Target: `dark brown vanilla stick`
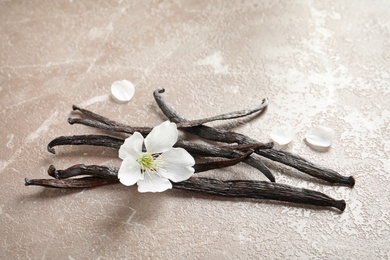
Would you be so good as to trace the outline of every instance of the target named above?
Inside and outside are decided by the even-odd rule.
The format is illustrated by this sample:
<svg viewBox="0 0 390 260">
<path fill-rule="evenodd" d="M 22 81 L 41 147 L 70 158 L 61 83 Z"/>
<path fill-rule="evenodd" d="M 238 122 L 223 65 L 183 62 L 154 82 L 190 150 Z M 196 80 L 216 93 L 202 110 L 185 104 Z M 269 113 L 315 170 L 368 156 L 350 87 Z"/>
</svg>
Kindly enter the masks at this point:
<svg viewBox="0 0 390 260">
<path fill-rule="evenodd" d="M 118 179 L 115 180 L 96 177 L 82 177 L 84 178 L 70 179 L 30 179 L 26 178 L 25 181 L 25 185 L 28 186 L 32 185 L 49 187 L 56 188 L 88 188 L 118 183 Z"/>
<path fill-rule="evenodd" d="M 219 148 L 228 149 L 238 150 L 243 151 L 251 150 L 264 149 L 269 149 L 273 148 L 274 143 L 272 142 L 268 142 L 270 143 L 257 143 L 241 144 L 233 145 L 219 146 Z"/>
<path fill-rule="evenodd" d="M 183 148 L 189 152 L 189 153 L 205 155 L 206 156 L 214 156 L 228 158 L 236 158 L 244 155 L 239 151 L 225 149 L 207 145 L 201 144 L 185 141 L 180 141 L 176 143 L 176 146 Z M 269 169 L 257 158 L 250 156 L 243 160 L 243 162 L 257 169 L 263 173 L 271 182 L 275 182 L 275 178 Z"/>
<path fill-rule="evenodd" d="M 64 136 L 58 137 L 54 139 L 48 144 L 47 148 L 50 153 L 55 153 L 54 146 L 67 145 L 87 145 L 109 147 L 119 149 L 125 140 L 109 136 L 103 135 L 74 135 L 72 136 Z M 230 158 L 228 159 L 238 158 L 244 156 L 244 153 L 239 151 L 233 150 L 237 147 L 235 146 L 216 147 L 208 145 L 180 140 L 174 146 L 183 148 L 192 154 L 204 155 L 205 156 L 217 157 Z M 253 145 L 245 146 L 245 149 L 250 148 L 257 149 L 258 145 Z"/>
<path fill-rule="evenodd" d="M 54 147 L 60 145 L 89 145 L 110 147 L 118 149 L 123 144 L 124 140 L 108 136 L 100 135 L 77 135 L 73 136 L 63 136 L 56 138 L 49 143 L 47 148 L 50 153 L 55 153 Z M 178 141 L 175 146 L 185 148 L 189 153 L 194 154 L 203 155 L 216 157 L 220 157 L 232 159 L 241 157 L 245 154 L 239 151 L 225 149 L 184 141 Z M 274 182 L 275 179 L 271 172 L 257 159 L 249 156 L 244 159 L 243 162 L 261 171 L 270 181 Z"/>
<path fill-rule="evenodd" d="M 342 211 L 345 209 L 345 200 L 335 200 L 325 194 L 311 190 L 299 188 L 283 184 L 260 181 L 223 181 L 206 178 L 195 178 L 193 177 L 185 181 L 177 183 L 172 183 L 173 188 L 203 192 L 223 196 L 274 200 L 304 204 L 334 207 Z M 113 176 L 117 174 L 117 169 L 112 167 L 98 166 L 89 166 L 83 167 L 78 164 L 67 169 L 58 171 L 58 175 L 61 178 L 72 175 L 74 176 L 91 175 L 94 177 L 87 177 L 72 179 L 25 179 L 25 186 L 34 185 L 58 188 L 86 188 L 104 185 L 117 183 L 118 179 L 113 179 Z M 74 174 L 76 168 L 80 168 L 76 175 Z M 48 172 L 52 175 L 51 171 L 50 167 Z M 92 172 L 90 169 L 94 169 Z"/>
<path fill-rule="evenodd" d="M 335 171 L 327 168 L 317 166 L 301 158 L 300 157 L 284 151 L 273 149 L 269 149 L 265 150 L 256 150 L 255 153 L 281 163 L 288 165 L 302 172 L 312 176 L 332 183 L 344 185 L 351 187 L 356 183 L 352 176 L 347 177 L 341 175 Z M 257 141 L 242 134 L 230 131 L 216 129 L 208 126 L 201 125 L 199 126 L 188 128 L 184 128 L 181 130 L 191 133 L 208 140 L 230 143 L 247 144 L 254 143 L 258 143 Z M 176 111 L 171 108 L 165 101 L 160 94 L 165 92 L 163 88 L 159 90 L 154 91 L 154 96 L 158 105 L 165 115 L 173 122 L 181 122 L 187 120 L 179 116 Z M 279 153 L 279 157 L 275 155 Z"/>
<path fill-rule="evenodd" d="M 247 152 L 243 155 L 239 157 L 231 159 L 223 160 L 208 162 L 201 163 L 197 163 L 192 167 L 194 168 L 196 173 L 217 169 L 223 168 L 235 165 L 241 162 L 246 158 L 254 152 L 252 151 L 248 151 L 250 152 Z"/>
<path fill-rule="evenodd" d="M 160 108 L 170 121 L 180 124 L 183 123 L 183 127 L 192 127 L 200 125 L 206 123 L 206 121 L 199 124 L 186 125 L 185 122 L 193 122 L 193 121 L 183 118 L 173 109 L 165 102 L 160 94 L 165 92 L 165 89 L 158 89 L 154 91 L 154 96 L 156 101 Z M 235 112 L 232 113 L 234 114 L 239 114 L 242 116 L 238 116 L 227 118 L 225 119 L 237 118 L 248 115 L 257 112 L 262 113 L 268 104 L 268 100 L 266 97 L 257 108 L 250 110 L 244 110 Z M 223 115 L 228 115 L 233 114 L 231 113 L 227 114 Z"/>
<path fill-rule="evenodd" d="M 119 147 L 123 144 L 124 140 L 108 136 L 98 135 L 76 135 L 72 136 L 64 136 L 58 137 L 54 139 L 50 142 L 49 143 L 47 147 L 48 151 L 54 154 L 55 154 L 55 151 L 53 147 L 61 145 L 88 145 L 99 146 L 110 147 L 119 149 Z"/>
<path fill-rule="evenodd" d="M 315 165 L 300 157 L 292 154 L 288 152 L 274 149 L 266 150 L 257 150 L 256 152 L 261 155 L 274 161 L 283 162 L 283 163 L 308 174 L 315 177 L 322 179 L 331 183 L 342 184 L 348 186 L 353 187 L 355 183 L 355 179 L 351 176 L 347 177 L 339 174 L 335 171 Z"/>
<path fill-rule="evenodd" d="M 81 108 L 75 105 L 73 105 L 72 108 L 75 111 L 79 111 L 88 118 L 107 125 L 120 125 L 120 123 L 118 123 L 109 119 L 108 118 L 97 114 L 93 112 L 86 109 Z"/>
<path fill-rule="evenodd" d="M 56 168 L 52 165 L 49 166 L 48 173 L 51 176 L 57 179 L 62 179 L 69 178 L 77 176 L 88 175 L 95 177 L 98 177 L 107 179 L 118 180 L 117 176 L 118 168 L 114 167 L 103 166 L 91 165 L 78 164 L 63 170 L 56 170 Z"/>
<path fill-rule="evenodd" d="M 135 132 L 139 132 L 144 135 L 148 134 L 152 129 L 151 127 L 131 127 L 115 121 L 109 119 L 105 117 L 88 110 L 81 108 L 77 106 L 73 105 L 72 107 L 74 111 L 78 111 L 82 113 L 87 118 L 68 118 L 68 122 L 71 124 L 82 124 L 93 127 L 105 130 L 132 134 Z"/>
<path fill-rule="evenodd" d="M 196 120 L 188 120 L 180 122 L 176 125 L 180 128 L 187 127 L 192 127 L 204 124 L 210 122 L 214 121 L 223 120 L 234 119 L 243 117 L 256 113 L 261 112 L 265 109 L 268 104 L 268 99 L 264 99 L 261 104 L 257 107 L 253 109 L 247 109 L 228 113 L 207 118 Z"/>
<path fill-rule="evenodd" d="M 73 105 L 73 110 L 82 112 L 81 113 L 88 118 L 68 118 L 68 122 L 71 124 L 82 124 L 93 127 L 105 130 L 128 133 L 132 134 L 137 131 L 144 135 L 148 134 L 153 128 L 147 127 L 131 127 L 117 122 L 109 119 L 103 116 L 97 114 L 91 111 L 81 108 L 77 106 Z M 226 120 L 244 117 L 255 113 L 260 112 L 267 106 L 269 100 L 264 99 L 262 103 L 257 107 L 253 109 L 247 109 L 223 114 L 212 117 L 201 119 L 189 121 L 178 122 L 177 125 L 178 128 L 191 127 L 214 121 L 221 120 Z"/>
<path fill-rule="evenodd" d="M 189 190 L 218 195 L 232 197 L 239 197 L 272 200 L 319 206 L 334 207 L 342 211 L 344 211 L 346 204 L 344 200 L 336 200 L 322 193 L 308 189 L 300 188 L 278 183 L 274 183 L 262 181 L 241 180 L 233 181 L 224 181 L 206 178 L 191 178 L 188 180 L 177 183 L 173 183 L 173 188 L 180 189 Z"/>
<path fill-rule="evenodd" d="M 81 124 L 92 127 L 104 130 L 111 131 L 126 133 L 132 134 L 137 131 L 137 130 L 134 129 L 130 127 L 125 127 L 114 125 L 108 125 L 94 120 L 83 118 L 68 118 L 68 123 L 72 125 L 75 124 Z M 143 131 L 143 129 L 138 129 L 138 133 L 139 131 L 144 136 L 152 130 Z"/>
</svg>

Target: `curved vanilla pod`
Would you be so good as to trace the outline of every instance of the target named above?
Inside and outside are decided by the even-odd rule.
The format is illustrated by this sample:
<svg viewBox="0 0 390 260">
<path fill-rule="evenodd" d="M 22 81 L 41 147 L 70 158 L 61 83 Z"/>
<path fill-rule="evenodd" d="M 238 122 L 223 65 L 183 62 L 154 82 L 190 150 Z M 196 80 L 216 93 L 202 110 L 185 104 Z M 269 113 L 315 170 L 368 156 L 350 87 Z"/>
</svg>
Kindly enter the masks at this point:
<svg viewBox="0 0 390 260">
<path fill-rule="evenodd" d="M 274 149 L 270 149 L 266 150 L 257 150 L 256 153 L 267 158 L 284 164 L 292 167 L 311 176 L 324 180 L 328 182 L 351 187 L 355 186 L 355 179 L 351 176 L 348 177 L 341 175 L 337 172 L 331 169 L 315 165 L 308 161 L 303 158 L 285 151 Z"/>
<path fill-rule="evenodd" d="M 47 148 L 49 152 L 55 154 L 55 150 L 54 148 L 55 146 L 66 145 L 86 145 L 101 146 L 115 148 L 119 149 L 119 147 L 123 144 L 124 140 L 117 138 L 109 136 L 101 135 L 74 135 L 72 136 L 61 136 L 54 139 L 47 145 Z"/>
<path fill-rule="evenodd" d="M 75 105 L 72 106 L 74 111 L 78 111 L 87 118 L 68 118 L 68 122 L 71 124 L 81 124 L 105 130 L 132 134 L 137 131 L 144 135 L 148 134 L 153 128 L 147 127 L 132 127 L 109 119 L 86 109 L 81 108 Z M 266 98 L 259 106 L 252 109 L 246 109 L 238 111 L 235 111 L 215 116 L 212 117 L 194 120 L 186 120 L 181 122 L 177 122 L 177 127 L 180 128 L 187 127 L 191 127 L 214 121 L 223 120 L 227 120 L 245 117 L 262 111 L 266 107 L 269 101 Z"/>
<path fill-rule="evenodd" d="M 117 183 L 119 183 L 119 181 L 118 180 L 114 180 L 96 177 L 82 177 L 84 178 L 70 179 L 31 179 L 25 178 L 25 185 L 27 186 L 31 186 L 31 185 L 48 187 L 55 188 L 89 188 Z"/>
<path fill-rule="evenodd" d="M 239 197 L 271 200 L 313 205 L 317 206 L 334 207 L 342 211 L 344 211 L 346 204 L 344 200 L 336 200 L 322 193 L 307 189 L 295 187 L 283 184 L 263 181 L 243 180 L 225 181 L 206 178 L 191 178 L 188 180 L 173 184 L 173 188 L 180 189 L 189 190 L 218 195 L 232 197 Z"/>
<path fill-rule="evenodd" d="M 244 180 L 225 181 L 207 178 L 192 177 L 182 182 L 172 183 L 173 187 L 177 189 L 196 191 L 206 193 L 223 196 L 272 200 L 319 206 L 334 207 L 342 211 L 345 209 L 346 204 L 344 200 L 336 200 L 320 192 L 307 189 L 294 187 L 289 185 L 277 183 L 273 183 L 266 181 Z M 58 179 L 25 179 L 25 186 L 34 185 L 57 188 L 86 188 L 118 183 L 117 175 L 118 169 L 113 167 L 92 165 L 88 166 L 82 165 L 75 165 L 64 170 L 56 170 L 54 166 L 50 166 L 48 171 L 49 175 L 56 177 Z M 66 178 L 68 177 L 85 176 L 81 178 Z"/>
<path fill-rule="evenodd" d="M 258 148 L 255 153 L 272 160 L 289 166 L 309 175 L 332 183 L 344 185 L 351 187 L 353 187 L 355 183 L 355 179 L 351 176 L 343 176 L 333 170 L 315 165 L 300 157 L 284 151 L 273 149 L 260 150 Z M 202 138 L 213 141 L 229 143 L 247 144 L 254 143 L 258 143 L 257 141 L 249 137 L 239 133 L 214 128 L 207 126 L 202 125 L 183 129 L 185 131 L 197 135 Z M 182 117 L 165 102 L 161 95 L 166 90 L 162 89 L 154 90 L 154 96 L 158 105 L 165 115 L 173 122 L 179 122 L 187 120 Z"/>
</svg>

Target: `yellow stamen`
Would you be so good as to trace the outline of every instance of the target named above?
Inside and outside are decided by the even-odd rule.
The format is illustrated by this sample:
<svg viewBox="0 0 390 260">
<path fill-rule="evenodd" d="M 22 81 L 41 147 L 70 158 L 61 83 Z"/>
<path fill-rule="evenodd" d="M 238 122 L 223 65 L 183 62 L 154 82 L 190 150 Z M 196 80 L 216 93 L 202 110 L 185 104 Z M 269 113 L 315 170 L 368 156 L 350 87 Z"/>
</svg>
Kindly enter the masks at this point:
<svg viewBox="0 0 390 260">
<path fill-rule="evenodd" d="M 153 155 L 152 153 L 142 153 L 141 157 L 137 159 L 137 161 L 141 166 L 141 171 L 145 171 L 148 170 L 154 172 L 156 169 L 158 165 L 156 161 L 154 160 Z"/>
</svg>

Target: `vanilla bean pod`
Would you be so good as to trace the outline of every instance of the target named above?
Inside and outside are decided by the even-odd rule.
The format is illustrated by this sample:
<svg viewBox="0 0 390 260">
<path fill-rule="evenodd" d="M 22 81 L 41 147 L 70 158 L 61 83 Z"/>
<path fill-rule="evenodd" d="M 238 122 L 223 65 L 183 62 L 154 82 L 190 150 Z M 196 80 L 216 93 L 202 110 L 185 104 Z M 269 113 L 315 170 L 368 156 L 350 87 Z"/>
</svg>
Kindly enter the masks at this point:
<svg viewBox="0 0 390 260">
<path fill-rule="evenodd" d="M 260 113 L 265 109 L 268 104 L 268 99 L 264 99 L 260 106 L 257 107 L 252 109 L 246 109 L 238 111 L 231 112 L 207 118 L 195 120 L 188 120 L 180 122 L 177 122 L 177 126 L 180 128 L 188 127 L 192 127 L 204 124 L 209 122 L 221 120 L 226 120 L 239 118 L 247 116 L 256 113 Z"/>
<path fill-rule="evenodd" d="M 278 150 L 274 149 L 266 150 L 257 150 L 256 153 L 272 160 L 280 162 L 283 161 L 283 163 L 308 174 L 326 181 L 337 184 L 342 184 L 351 187 L 355 186 L 355 179 L 351 176 L 347 177 L 339 174 L 335 171 L 330 169 L 321 167 L 322 166 L 317 166 L 298 156 L 285 151 Z"/>
<path fill-rule="evenodd" d="M 82 177 L 84 178 L 66 179 L 31 179 L 25 178 L 25 185 L 28 186 L 32 185 L 48 187 L 57 188 L 88 188 L 118 183 L 118 179 L 115 180 L 96 177 Z"/>
<path fill-rule="evenodd" d="M 253 143 L 243 144 L 231 145 L 217 146 L 220 148 L 224 149 L 241 150 L 245 151 L 250 150 L 265 149 L 269 149 L 273 148 L 274 144 L 273 142 L 269 142 L 267 143 Z"/>
<path fill-rule="evenodd" d="M 114 167 L 105 166 L 91 165 L 78 164 L 73 166 L 72 166 L 64 170 L 58 170 L 53 166 L 55 165 L 50 165 L 48 169 L 48 174 L 53 177 L 57 179 L 64 179 L 74 177 L 76 176 L 87 175 L 95 177 L 105 178 L 106 179 L 117 180 L 118 178 L 117 179 L 118 168 Z"/>
<path fill-rule="evenodd" d="M 55 151 L 53 147 L 61 145 L 85 145 L 102 146 L 106 147 L 117 148 L 117 149 L 123 144 L 124 140 L 108 136 L 98 135 L 75 135 L 73 136 L 61 136 L 54 139 L 47 145 L 47 148 L 49 152 L 55 154 Z"/>
<path fill-rule="evenodd" d="M 260 199 L 272 200 L 319 206 L 334 207 L 342 211 L 344 211 L 346 204 L 344 200 L 336 200 L 320 192 L 312 190 L 290 186 L 285 184 L 275 183 L 263 181 L 241 180 L 228 181 L 206 178 L 190 178 L 190 179 L 177 183 L 173 183 L 173 187 L 177 189 L 182 189 L 202 192 L 217 195 L 232 197 L 238 197 Z"/>
<path fill-rule="evenodd" d="M 333 183 L 353 187 L 355 183 L 353 176 L 343 176 L 333 170 L 326 168 L 317 166 L 300 157 L 284 151 L 273 149 L 268 149 L 266 150 L 256 150 L 255 153 L 294 168 L 302 172 L 317 178 Z M 251 143 L 257 143 L 257 141 L 242 134 L 230 131 L 216 129 L 208 126 L 201 125 L 193 127 L 181 129 L 187 132 L 191 133 L 208 140 L 230 143 L 246 144 Z M 154 90 L 154 96 L 158 105 L 165 115 L 173 122 L 182 122 L 187 120 L 181 116 L 167 104 L 160 94 L 164 93 L 164 89 Z"/>
<path fill-rule="evenodd" d="M 54 139 L 49 143 L 47 148 L 49 152 L 55 154 L 55 150 L 54 147 L 60 145 L 88 145 L 109 147 L 118 149 L 123 144 L 124 140 L 108 136 L 102 135 L 75 135 L 73 136 L 62 136 Z M 238 151 L 225 149 L 201 144 L 193 143 L 186 141 L 178 141 L 174 146 L 183 148 L 192 154 L 204 155 L 208 156 L 217 157 L 221 157 L 231 159 L 242 157 L 245 153 Z M 274 182 L 275 179 L 272 173 L 256 158 L 248 156 L 241 161 L 261 171 L 270 181 Z"/>
<path fill-rule="evenodd" d="M 131 127 L 117 122 L 95 113 L 86 109 L 81 108 L 75 105 L 72 106 L 74 111 L 78 111 L 88 118 L 68 118 L 68 122 L 71 124 L 81 124 L 105 130 L 127 133 L 132 134 L 135 132 L 139 132 L 144 135 L 148 134 L 153 128 L 147 127 Z M 260 112 L 266 107 L 268 103 L 268 99 L 264 99 L 261 105 L 255 108 L 231 112 L 207 118 L 195 120 L 179 122 L 177 124 L 178 128 L 198 126 L 199 125 L 210 122 L 220 120 L 226 120 L 244 117 L 255 113 Z"/>
<path fill-rule="evenodd" d="M 85 118 L 68 118 L 68 123 L 72 125 L 75 124 L 81 124 L 92 127 L 108 131 L 112 131 L 126 133 L 132 134 L 136 131 L 133 128 L 129 127 L 125 127 L 105 124 L 97 121 Z M 144 136 L 151 131 L 146 129 L 146 133 L 143 131 L 139 129 L 141 131 L 137 131 L 139 132 Z"/>
<path fill-rule="evenodd" d="M 318 206 L 333 207 L 337 208 L 342 211 L 344 210 L 346 205 L 344 200 L 336 200 L 322 193 L 315 191 L 291 186 L 283 184 L 249 180 L 245 181 L 224 181 L 207 178 L 195 178 L 193 177 L 185 181 L 172 184 L 174 188 L 178 189 L 195 191 L 230 197 L 236 197 L 262 199 L 290 202 L 302 204 L 306 204 Z M 25 186 L 34 185 L 58 188 L 87 188 L 110 184 L 118 183 L 118 179 L 114 179 L 113 176 L 117 176 L 118 169 L 113 167 L 100 166 L 94 165 L 87 166 L 83 165 L 76 165 L 64 170 L 55 170 L 54 166 L 49 167 L 49 174 L 60 179 L 25 179 Z M 91 177 L 61 179 L 70 176 L 81 176 L 83 175 L 94 175 Z"/>
<path fill-rule="evenodd" d="M 96 146 L 109 147 L 119 149 L 125 140 L 105 135 L 74 135 L 72 136 L 61 136 L 56 138 L 49 142 L 47 146 L 48 151 L 55 154 L 55 150 L 54 147 L 64 145 L 89 145 Z M 173 146 L 180 147 L 186 149 L 189 153 L 207 156 L 217 157 L 232 158 L 236 158 L 242 156 L 243 154 L 242 152 L 231 149 L 227 146 L 223 148 L 211 146 L 203 144 L 197 143 L 181 140 L 180 140 Z"/>
<path fill-rule="evenodd" d="M 241 162 L 246 158 L 251 155 L 254 151 L 253 150 L 247 152 L 241 156 L 236 158 L 224 160 L 220 160 L 208 162 L 201 163 L 197 163 L 192 167 L 195 169 L 195 173 L 196 173 L 217 169 L 223 168 L 235 165 Z"/>
<path fill-rule="evenodd" d="M 74 111 L 78 111 L 80 112 L 87 117 L 87 118 L 92 119 L 104 124 L 109 125 L 120 125 L 120 123 L 118 123 L 108 118 L 95 113 L 86 109 L 84 109 L 75 105 L 73 105 L 72 108 Z"/>
<path fill-rule="evenodd" d="M 182 140 L 176 143 L 177 146 L 183 148 L 191 153 L 204 155 L 207 156 L 215 156 L 227 158 L 235 158 L 239 157 L 243 155 L 243 153 L 239 151 L 232 150 L 206 145 Z M 271 182 L 275 182 L 275 178 L 269 169 L 257 158 L 250 156 L 241 161 L 257 169 L 263 173 Z"/>
<path fill-rule="evenodd" d="M 86 109 L 81 108 L 75 105 L 72 106 L 74 111 L 78 111 L 82 113 L 87 118 L 68 118 L 68 122 L 71 124 L 82 124 L 93 127 L 105 130 L 112 131 L 127 133 L 132 134 L 135 132 L 139 132 L 143 135 L 146 135 L 153 129 L 149 127 L 133 127 L 114 121 Z"/>
</svg>

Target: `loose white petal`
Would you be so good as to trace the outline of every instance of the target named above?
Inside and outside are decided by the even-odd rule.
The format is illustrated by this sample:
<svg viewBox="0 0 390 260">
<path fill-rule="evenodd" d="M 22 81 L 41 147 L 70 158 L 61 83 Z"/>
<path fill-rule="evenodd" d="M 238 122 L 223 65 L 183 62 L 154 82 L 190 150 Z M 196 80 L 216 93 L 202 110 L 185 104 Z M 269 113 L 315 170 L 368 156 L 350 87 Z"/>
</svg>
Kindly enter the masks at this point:
<svg viewBox="0 0 390 260">
<path fill-rule="evenodd" d="M 144 179 L 137 182 L 139 192 L 161 192 L 172 188 L 172 186 L 171 182 L 167 179 L 159 176 L 158 174 L 149 172 L 150 171 L 146 171 L 144 174 Z"/>
<path fill-rule="evenodd" d="M 144 139 L 142 135 L 138 132 L 135 132 L 133 135 L 126 139 L 124 143 L 121 146 L 119 150 L 119 157 L 123 160 L 128 157 L 131 156 L 137 158 L 141 156 L 142 151 L 142 147 Z"/>
<path fill-rule="evenodd" d="M 178 131 L 175 123 L 173 123 L 166 121 L 153 128 L 151 132 L 147 136 L 145 139 L 145 144 L 147 152 L 152 153 L 159 153 L 167 151 L 172 148 L 177 141 L 178 137 Z"/>
<path fill-rule="evenodd" d="M 125 102 L 130 101 L 132 97 L 133 97 L 135 92 L 135 88 L 133 84 L 130 82 L 126 80 L 123 80 L 119 81 L 114 81 L 111 87 L 111 92 L 113 96 L 117 101 L 121 102 Z"/>
<path fill-rule="evenodd" d="M 270 135 L 273 141 L 281 145 L 285 145 L 291 142 L 295 135 L 293 131 L 288 128 L 284 127 L 280 127 L 273 130 Z"/>
<path fill-rule="evenodd" d="M 333 131 L 332 129 L 324 126 L 318 126 L 311 129 L 306 133 L 305 138 L 308 143 L 314 146 L 321 147 L 328 147 L 332 144 Z"/>
<path fill-rule="evenodd" d="M 136 158 L 132 158 L 131 156 L 124 159 L 118 172 L 118 177 L 121 183 L 127 186 L 130 186 L 134 184 L 141 179 L 143 179 L 143 175 L 141 172 L 140 165 L 136 160 Z"/>
</svg>

